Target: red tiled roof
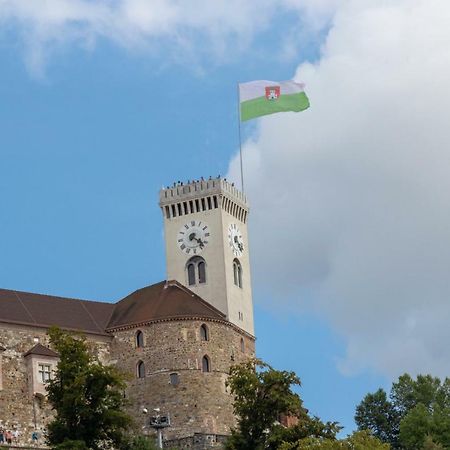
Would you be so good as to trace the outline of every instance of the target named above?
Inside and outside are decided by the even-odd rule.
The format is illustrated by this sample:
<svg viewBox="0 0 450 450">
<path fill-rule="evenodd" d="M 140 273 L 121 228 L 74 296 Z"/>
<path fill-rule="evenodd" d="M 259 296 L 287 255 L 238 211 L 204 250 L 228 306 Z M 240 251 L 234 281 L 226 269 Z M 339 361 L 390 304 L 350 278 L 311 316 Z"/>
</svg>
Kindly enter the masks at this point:
<svg viewBox="0 0 450 450">
<path fill-rule="evenodd" d="M 127 326 L 165 319 L 200 318 L 222 320 L 226 319 L 224 314 L 176 281 L 165 281 L 137 290 L 115 304 L 75 299 L 0 289 L 0 322 L 32 326 L 45 327 L 56 325 L 63 329 L 98 334 L 107 334 L 107 330 Z"/>
<path fill-rule="evenodd" d="M 55 352 L 47 347 L 43 346 L 42 344 L 38 343 L 32 348 L 23 355 L 25 357 L 29 355 L 36 355 L 54 357 L 59 357 L 58 353 Z"/>
<path fill-rule="evenodd" d="M 88 333 L 105 334 L 105 329 L 114 308 L 114 304 L 82 300 L 9 290 L 0 289 L 0 322 L 39 326 L 40 327 L 49 327 L 55 324 L 63 329 L 81 331 Z"/>
<path fill-rule="evenodd" d="M 137 290 L 117 303 L 108 325 L 108 329 L 116 328 L 160 319 L 173 319 L 201 317 L 202 318 L 225 320 L 225 315 L 178 282 L 174 281 L 164 282 L 159 283 Z"/>
</svg>

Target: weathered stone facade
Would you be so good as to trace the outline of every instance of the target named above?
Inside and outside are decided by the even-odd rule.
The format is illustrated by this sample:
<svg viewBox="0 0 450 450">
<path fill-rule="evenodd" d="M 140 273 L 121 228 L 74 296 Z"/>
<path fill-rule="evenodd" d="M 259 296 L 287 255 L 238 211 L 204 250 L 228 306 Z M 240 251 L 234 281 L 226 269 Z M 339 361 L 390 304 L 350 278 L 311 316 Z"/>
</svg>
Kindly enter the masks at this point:
<svg viewBox="0 0 450 450">
<path fill-rule="evenodd" d="M 111 354 L 118 366 L 131 374 L 136 374 L 138 362 L 143 361 L 145 368 L 145 378 L 133 378 L 129 385 L 127 394 L 131 403 L 131 413 L 144 427 L 148 418 L 142 414 L 143 407 L 151 411 L 158 407 L 162 412 L 171 416 L 171 427 L 164 431 L 166 439 L 172 439 L 191 436 L 195 433 L 218 434 L 229 434 L 230 428 L 234 423 L 230 394 L 225 385 L 230 366 L 254 355 L 254 340 L 229 323 L 222 322 L 191 320 L 161 322 L 127 330 L 116 331 L 111 348 Z M 136 348 L 136 333 L 138 329 L 144 334 L 144 348 Z M 206 356 L 210 362 L 209 372 L 203 372 L 202 359 Z M 207 328 L 207 340 L 202 340 L 200 330 L 202 325 Z M 171 384 L 171 373 L 176 379 L 177 383 Z"/>
<path fill-rule="evenodd" d="M 45 346 L 49 344 L 45 328 L 23 326 L 12 324 L 0 324 L 0 346 L 5 349 L 0 354 L 1 361 L 0 366 L 2 382 L 0 386 L 0 428 L 18 432 L 18 437 L 13 440 L 18 444 L 32 444 L 31 436 L 33 431 L 38 431 L 43 442 L 42 436 L 47 423 L 52 418 L 52 412 L 45 397 L 45 385 L 38 380 L 39 375 L 38 370 L 39 363 L 56 367 L 57 359 L 46 356 L 36 355 L 26 356 L 24 355 L 38 343 Z M 95 344 L 93 348 L 97 349 L 97 356 L 104 361 L 109 359 L 111 337 L 87 336 L 88 340 Z"/>
<path fill-rule="evenodd" d="M 129 380 L 126 395 L 129 401 L 129 411 L 143 431 L 150 434 L 154 431 L 149 426 L 149 417 L 156 408 L 170 416 L 171 426 L 163 431 L 164 439 L 181 448 L 212 448 L 220 446 L 220 436 L 227 435 L 235 422 L 232 409 L 232 398 L 226 387 L 226 380 L 231 365 L 238 363 L 254 355 L 254 338 L 224 319 L 214 319 L 210 317 L 185 317 L 153 320 L 140 324 L 123 326 L 110 329 L 103 335 L 84 333 L 101 362 L 113 364 L 126 374 Z M 38 343 L 48 347 L 47 328 L 14 324 L 0 323 L 0 363 L 2 382 L 0 386 L 0 428 L 18 431 L 17 444 L 30 445 L 33 431 L 38 431 L 42 437 L 46 426 L 52 415 L 45 394 L 45 388 L 39 368 L 50 366 L 54 369 L 58 360 L 55 356 L 29 353 Z M 142 364 L 145 369 L 143 378 L 139 377 L 138 364 Z M 207 368 L 202 364 L 205 357 L 208 361 Z M 142 333 L 140 343 L 137 338 L 137 332 Z M 147 416 L 143 414 L 144 407 L 150 412 Z"/>
</svg>

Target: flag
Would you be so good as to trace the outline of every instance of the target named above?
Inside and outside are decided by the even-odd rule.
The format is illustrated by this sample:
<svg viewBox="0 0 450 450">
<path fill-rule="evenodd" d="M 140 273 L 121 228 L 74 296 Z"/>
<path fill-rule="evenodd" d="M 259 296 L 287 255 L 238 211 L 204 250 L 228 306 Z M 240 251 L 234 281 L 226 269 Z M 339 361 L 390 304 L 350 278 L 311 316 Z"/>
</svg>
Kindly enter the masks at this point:
<svg viewBox="0 0 450 450">
<path fill-rule="evenodd" d="M 304 91 L 304 84 L 291 81 L 287 81 L 277 82 L 265 80 L 259 80 L 239 84 L 240 118 L 242 122 L 262 116 L 279 112 L 290 111 L 298 112 L 306 109 L 310 106 L 309 100 Z"/>
</svg>

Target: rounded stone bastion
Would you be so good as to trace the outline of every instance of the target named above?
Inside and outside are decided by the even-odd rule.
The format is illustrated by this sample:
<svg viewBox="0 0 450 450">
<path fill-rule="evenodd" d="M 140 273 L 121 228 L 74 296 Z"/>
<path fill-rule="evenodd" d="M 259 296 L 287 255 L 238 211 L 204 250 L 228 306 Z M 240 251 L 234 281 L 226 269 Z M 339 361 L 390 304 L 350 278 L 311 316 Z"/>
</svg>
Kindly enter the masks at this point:
<svg viewBox="0 0 450 450">
<path fill-rule="evenodd" d="M 255 356 L 255 338 L 227 320 L 222 313 L 176 282 L 168 282 L 160 291 L 161 295 L 144 291 L 155 287 L 144 288 L 121 301 L 111 321 L 112 325 L 108 331 L 114 336 L 111 345 L 111 362 L 128 376 L 126 394 L 129 404 L 129 412 L 144 432 L 153 433 L 150 423 L 153 416 L 170 416 L 170 426 L 163 430 L 164 439 L 172 441 L 199 435 L 228 435 L 235 422 L 232 405 L 233 398 L 226 386 L 226 382 L 231 366 Z M 147 320 L 137 321 L 138 316 Z"/>
</svg>

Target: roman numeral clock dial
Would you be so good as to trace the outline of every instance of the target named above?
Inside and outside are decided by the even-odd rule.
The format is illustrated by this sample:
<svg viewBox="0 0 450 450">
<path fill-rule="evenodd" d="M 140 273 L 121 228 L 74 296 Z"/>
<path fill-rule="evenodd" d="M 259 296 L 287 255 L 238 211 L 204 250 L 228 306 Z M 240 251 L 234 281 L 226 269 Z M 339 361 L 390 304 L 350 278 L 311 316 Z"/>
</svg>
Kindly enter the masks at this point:
<svg viewBox="0 0 450 450">
<path fill-rule="evenodd" d="M 230 224 L 228 228 L 228 241 L 231 249 L 235 257 L 241 257 L 244 251 L 244 243 L 242 235 L 239 229 L 236 224 Z"/>
<path fill-rule="evenodd" d="M 192 220 L 181 227 L 177 236 L 177 242 L 179 249 L 187 254 L 196 255 L 202 252 L 208 243 L 210 238 L 210 230 L 205 222 Z"/>
</svg>

